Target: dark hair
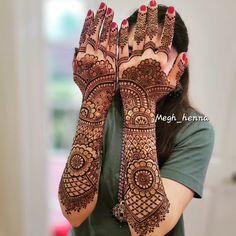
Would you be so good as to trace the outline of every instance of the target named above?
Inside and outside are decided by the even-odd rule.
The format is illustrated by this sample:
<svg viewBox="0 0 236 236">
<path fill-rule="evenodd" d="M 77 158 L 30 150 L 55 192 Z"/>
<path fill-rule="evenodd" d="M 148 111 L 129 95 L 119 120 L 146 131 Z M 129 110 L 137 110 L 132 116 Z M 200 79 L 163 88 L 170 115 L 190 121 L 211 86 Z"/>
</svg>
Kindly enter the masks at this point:
<svg viewBox="0 0 236 236">
<path fill-rule="evenodd" d="M 174 113 L 177 120 L 182 120 L 183 114 L 189 112 L 190 109 L 194 109 L 190 104 L 188 96 L 189 76 L 189 71 L 186 67 L 185 71 L 180 80 L 180 83 L 182 87 L 182 92 L 175 96 L 173 92 L 162 99 L 158 103 L 156 111 L 156 115 L 158 114 L 164 116 L 170 116 Z M 156 125 L 156 135 L 158 147 L 158 158 L 159 166 L 161 167 L 171 154 L 173 147 L 174 142 L 176 135 L 180 129 L 184 126 L 185 122 L 180 123 L 174 122 L 167 123 L 166 121 L 157 120 Z M 188 51 L 188 47 L 189 41 L 187 29 L 183 21 L 178 13 L 176 12 L 175 26 L 174 31 L 173 43 L 172 44 L 175 49 L 179 53 Z M 164 23 L 165 15 L 168 7 L 162 5 L 158 5 L 158 24 L 163 25 Z M 137 21 L 138 10 L 137 10 L 127 19 L 131 29 Z"/>
</svg>

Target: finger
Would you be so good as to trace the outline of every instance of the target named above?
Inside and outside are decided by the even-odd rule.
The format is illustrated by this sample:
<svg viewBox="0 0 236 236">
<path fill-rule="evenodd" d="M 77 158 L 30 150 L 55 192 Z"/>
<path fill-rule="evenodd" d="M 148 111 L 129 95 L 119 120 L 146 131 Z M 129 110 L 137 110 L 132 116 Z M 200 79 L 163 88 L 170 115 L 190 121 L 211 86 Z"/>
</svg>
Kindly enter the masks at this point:
<svg viewBox="0 0 236 236">
<path fill-rule="evenodd" d="M 134 37 L 133 48 L 132 56 L 141 55 L 143 51 L 145 37 L 146 29 L 146 25 L 147 7 L 144 5 L 142 5 L 139 9 L 138 13 L 137 20 L 135 27 Z"/>
<path fill-rule="evenodd" d="M 114 61 L 115 61 L 117 53 L 117 44 L 118 28 L 117 23 L 113 22 L 112 22 L 110 30 L 109 43 L 108 41 L 107 56 L 108 56 Z"/>
<path fill-rule="evenodd" d="M 86 47 L 88 39 L 88 35 L 89 29 L 94 19 L 94 12 L 91 10 L 89 10 L 85 19 L 84 25 L 82 30 L 80 38 L 79 47 L 78 51 L 84 53 L 86 51 Z"/>
<path fill-rule="evenodd" d="M 167 79 L 170 83 L 171 85 L 176 86 L 179 82 L 180 79 L 183 74 L 185 69 L 188 65 L 188 61 L 187 54 L 185 53 L 181 53 L 177 58 L 174 64 L 167 77 Z"/>
<path fill-rule="evenodd" d="M 167 11 L 165 16 L 165 20 L 161 37 L 161 43 L 159 49 L 158 47 L 158 52 L 160 53 L 164 53 L 166 54 L 166 58 L 168 59 L 168 55 L 171 47 L 172 46 L 172 42 L 174 34 L 175 16 L 175 10 L 173 6 L 169 7 Z"/>
<path fill-rule="evenodd" d="M 110 32 L 110 28 L 114 15 L 114 11 L 110 8 L 108 8 L 106 14 L 104 22 L 103 27 L 99 41 L 99 44 L 98 48 L 104 53 L 106 52 L 108 45 Z"/>
<path fill-rule="evenodd" d="M 128 40 L 128 36 L 129 24 L 127 20 L 126 19 L 122 21 L 121 27 L 119 33 L 119 65 L 124 62 L 128 60 L 129 56 Z"/>
<path fill-rule="evenodd" d="M 155 50 L 157 46 L 157 42 L 158 24 L 158 10 L 157 3 L 155 0 L 151 0 L 153 1 L 150 1 L 147 12 L 147 24 L 145 40 L 144 50 L 150 48 L 153 50 Z"/>
<path fill-rule="evenodd" d="M 98 39 L 101 27 L 105 16 L 106 10 L 106 4 L 102 2 L 100 5 L 99 9 L 96 14 L 95 18 L 91 25 L 91 27 L 89 31 L 88 45 L 86 46 L 91 47 L 95 50 L 96 50 L 98 43 Z"/>
</svg>

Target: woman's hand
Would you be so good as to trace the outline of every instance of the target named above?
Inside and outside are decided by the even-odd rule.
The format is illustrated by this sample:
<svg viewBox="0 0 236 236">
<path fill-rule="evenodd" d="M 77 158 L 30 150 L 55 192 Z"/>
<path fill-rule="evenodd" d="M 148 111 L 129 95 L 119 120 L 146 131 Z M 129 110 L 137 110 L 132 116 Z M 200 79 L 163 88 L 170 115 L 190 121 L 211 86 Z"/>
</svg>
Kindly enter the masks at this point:
<svg viewBox="0 0 236 236">
<path fill-rule="evenodd" d="M 186 53 L 181 53 L 177 58 L 175 63 L 168 75 L 164 72 L 166 67 L 174 33 L 175 15 L 175 11 L 173 7 L 169 8 L 166 14 L 165 21 L 162 32 L 160 33 L 161 28 L 158 24 L 158 7 L 156 1 L 151 1 L 148 7 L 142 5 L 139 10 L 134 36 L 133 49 L 131 55 L 129 55 L 128 40 L 128 21 L 124 19 L 120 31 L 119 54 L 119 84 L 124 110 L 124 130 L 122 152 L 124 160 L 125 171 L 124 190 L 124 197 L 127 221 L 133 236 L 155 235 L 159 235 L 158 230 L 161 221 L 166 219 L 170 209 L 170 203 L 165 192 L 159 170 L 157 156 L 158 152 L 156 144 L 156 126 L 155 121 L 156 103 L 170 92 L 174 90 L 187 65 Z"/>
<path fill-rule="evenodd" d="M 88 13 L 85 22 L 80 41 L 80 47 L 76 49 L 73 61 L 73 66 L 74 80 L 79 87 L 83 95 L 83 101 L 81 106 L 77 128 L 70 153 L 64 170 L 61 179 L 59 187 L 59 199 L 62 211 L 64 215 L 73 226 L 79 226 L 91 213 L 95 208 L 98 196 L 98 190 L 101 166 L 101 152 L 104 128 L 105 121 L 108 110 L 115 92 L 116 70 L 116 58 L 117 36 L 118 29 L 116 23 L 112 23 L 114 12 L 103 3 L 102 3 L 95 17 L 91 9 Z M 102 24 L 104 24 L 100 38 L 99 36 Z"/>
<path fill-rule="evenodd" d="M 73 69 L 74 81 L 79 87 L 83 95 L 83 101 L 87 101 L 83 103 L 85 116 L 87 114 L 87 110 L 91 111 L 96 109 L 96 113 L 90 113 L 90 118 L 98 119 L 104 116 L 105 112 L 107 112 L 115 92 L 116 78 L 116 62 L 117 40 L 118 29 L 116 23 L 112 22 L 114 14 L 113 10 L 110 8 L 107 9 L 106 4 L 102 3 L 94 19 L 94 14 L 90 9 L 88 12 L 81 35 L 79 48 L 76 47 L 73 62 Z"/>
<path fill-rule="evenodd" d="M 185 53 L 182 53 L 178 56 L 174 65 L 168 74 L 165 73 L 165 69 L 168 63 L 168 55 L 171 49 L 174 32 L 175 16 L 175 10 L 171 6 L 166 14 L 165 21 L 163 28 L 158 24 L 158 8 L 155 1 L 151 1 L 148 8 L 145 5 L 140 7 L 134 34 L 133 49 L 130 56 L 129 54 L 128 39 L 128 20 L 123 20 L 120 31 L 119 52 L 119 85 L 126 112 L 131 111 L 136 108 L 150 109 L 153 114 L 155 111 L 156 103 L 163 97 L 174 90 L 187 65 L 187 58 Z M 154 123 L 154 116 L 152 116 L 151 122 Z M 139 96 L 135 98 L 135 94 L 139 94 Z"/>
</svg>

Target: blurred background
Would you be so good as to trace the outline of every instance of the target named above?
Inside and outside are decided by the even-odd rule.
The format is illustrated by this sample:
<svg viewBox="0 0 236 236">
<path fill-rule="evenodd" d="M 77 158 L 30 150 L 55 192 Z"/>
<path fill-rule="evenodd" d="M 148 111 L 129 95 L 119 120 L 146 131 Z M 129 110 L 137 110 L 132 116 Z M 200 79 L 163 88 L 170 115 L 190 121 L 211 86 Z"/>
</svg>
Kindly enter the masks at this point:
<svg viewBox="0 0 236 236">
<path fill-rule="evenodd" d="M 74 49 L 78 44 L 79 38 L 85 15 L 89 8 L 96 10 L 101 1 L 86 0 L 2 0 L 0 8 L 0 69 L 1 74 L 0 95 L 1 112 L 0 121 L 0 189 L 0 236 L 65 236 L 70 227 L 66 220 L 62 216 L 57 198 L 57 193 L 59 181 L 70 150 L 81 103 L 81 95 L 72 78 L 72 60 Z M 193 200 L 185 213 L 186 236 L 213 236 L 236 235 L 235 225 L 236 213 L 236 148 L 234 135 L 236 130 L 236 109 L 235 105 L 236 71 L 235 61 L 236 49 L 236 32 L 234 27 L 236 2 L 232 0 L 218 1 L 161 0 L 160 4 L 173 5 L 180 14 L 185 22 L 189 31 L 190 40 L 189 55 L 191 68 L 190 85 L 191 98 L 194 105 L 207 115 L 215 129 L 215 146 L 205 184 L 204 196 L 202 200 Z M 106 4 L 115 10 L 115 19 L 118 24 L 142 4 L 148 4 L 148 1 L 136 0 L 129 1 L 121 0 L 117 1 L 105 0 Z"/>
</svg>

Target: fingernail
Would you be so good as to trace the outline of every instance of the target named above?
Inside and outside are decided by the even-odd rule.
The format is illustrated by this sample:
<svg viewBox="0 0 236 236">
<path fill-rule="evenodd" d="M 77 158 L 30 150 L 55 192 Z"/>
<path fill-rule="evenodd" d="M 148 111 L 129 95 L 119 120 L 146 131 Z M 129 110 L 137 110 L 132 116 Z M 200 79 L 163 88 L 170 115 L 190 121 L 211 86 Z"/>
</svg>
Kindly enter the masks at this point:
<svg viewBox="0 0 236 236">
<path fill-rule="evenodd" d="M 152 0 L 150 3 L 151 8 L 152 7 L 156 7 L 157 3 L 155 0 Z"/>
<path fill-rule="evenodd" d="M 188 64 L 188 58 L 186 56 L 185 63 L 186 64 Z"/>
<path fill-rule="evenodd" d="M 187 54 L 185 53 L 183 53 L 182 57 L 183 61 L 187 64 L 188 58 L 187 59 Z"/>
<path fill-rule="evenodd" d="M 90 9 L 87 14 L 88 17 L 92 15 L 92 11 Z"/>
<path fill-rule="evenodd" d="M 107 13 L 107 15 L 110 15 L 112 13 L 112 9 L 110 8 L 108 8 Z"/>
<path fill-rule="evenodd" d="M 171 5 L 168 9 L 168 13 L 171 14 L 173 14 L 175 10 L 176 9 L 172 6 Z"/>
<path fill-rule="evenodd" d="M 123 27 L 124 26 L 127 25 L 128 22 L 127 19 L 124 19 L 122 22 Z"/>
<path fill-rule="evenodd" d="M 100 5 L 99 9 L 101 10 L 102 9 L 105 7 L 105 3 L 103 1 Z"/>
<path fill-rule="evenodd" d="M 147 7 L 144 5 L 143 4 L 140 8 L 141 11 L 146 11 Z"/>
<path fill-rule="evenodd" d="M 111 27 L 113 29 L 115 29 L 117 26 L 116 22 L 112 22 Z"/>
</svg>

